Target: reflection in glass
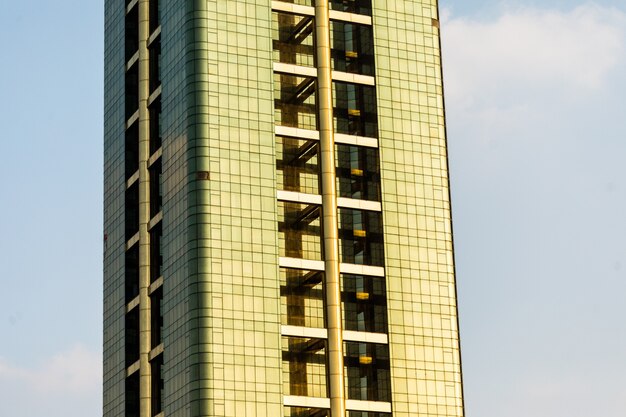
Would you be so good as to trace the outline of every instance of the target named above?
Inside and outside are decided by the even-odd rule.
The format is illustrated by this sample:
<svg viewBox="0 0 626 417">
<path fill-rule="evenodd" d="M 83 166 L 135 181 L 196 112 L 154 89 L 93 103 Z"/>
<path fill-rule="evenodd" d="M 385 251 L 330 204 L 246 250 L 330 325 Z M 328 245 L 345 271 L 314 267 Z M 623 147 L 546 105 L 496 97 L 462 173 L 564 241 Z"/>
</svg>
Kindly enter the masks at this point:
<svg viewBox="0 0 626 417">
<path fill-rule="evenodd" d="M 274 73 L 275 120 L 277 125 L 293 127 L 312 130 L 316 130 L 315 78 L 310 77 L 304 77 L 278 73 Z"/>
<path fill-rule="evenodd" d="M 273 53 L 273 58 L 274 62 L 278 62 L 304 66 L 314 66 L 314 46 L 313 42 L 314 20 L 312 16 L 304 16 L 300 15 L 283 13 L 274 11 L 272 17 Z"/>
<path fill-rule="evenodd" d="M 390 367 L 388 346 L 381 344 L 354 342 L 344 342 L 344 364 L 346 372 L 346 386 L 349 399 L 372 401 L 391 401 Z"/>
<path fill-rule="evenodd" d="M 276 136 L 276 146 L 277 184 L 279 190 L 283 190 L 313 194 L 319 194 L 319 173 L 318 158 L 319 146 L 318 141 Z"/>
<path fill-rule="evenodd" d="M 297 203 L 278 201 L 278 208 L 279 253 L 280 256 L 313 260 L 322 260 L 321 243 L 320 216 L 320 207 L 316 205 L 312 205 Z"/>
<path fill-rule="evenodd" d="M 339 71 L 374 76 L 374 53 L 372 27 L 363 25 L 338 21 L 331 21 L 331 40 L 332 48 L 331 52 L 333 69 Z"/>
<path fill-rule="evenodd" d="M 383 251 L 382 217 L 380 212 L 376 212 L 343 208 L 339 208 L 339 227 L 340 249 L 340 258 L 341 262 L 364 265 L 377 266 L 383 266 L 384 262 Z"/>
<path fill-rule="evenodd" d="M 330 410 L 325 409 L 313 408 L 291 407 L 284 407 L 284 416 L 287 417 L 330 417 Z"/>
<path fill-rule="evenodd" d="M 362 14 L 367 15 L 371 15 L 372 9 L 371 4 L 371 0 L 330 0 L 331 9 L 340 11 L 345 12 Z"/>
<path fill-rule="evenodd" d="M 333 82 L 334 92 L 334 111 L 335 125 L 337 133 L 370 137 L 377 137 L 378 133 L 376 101 L 376 97 L 375 88 L 371 86 L 349 83 L 339 82 Z"/>
<path fill-rule="evenodd" d="M 374 148 L 368 148 L 364 147 L 338 144 L 336 150 L 337 167 L 336 168 L 338 196 L 357 199 L 380 201 L 380 178 L 378 150 Z"/>
<path fill-rule="evenodd" d="M 318 271 L 300 270 L 288 268 L 280 268 L 281 317 L 281 324 L 288 325 L 321 328 L 325 327 L 324 314 L 323 271 Z"/>
<path fill-rule="evenodd" d="M 285 395 L 324 397 L 328 396 L 326 380 L 326 357 L 325 353 L 326 341 L 322 339 L 291 337 L 282 337 L 283 391 Z"/>
<path fill-rule="evenodd" d="M 381 333 L 387 333 L 387 306 L 385 282 L 385 277 L 380 277 L 342 274 L 342 296 L 344 323 L 344 329 L 348 330 Z"/>
</svg>

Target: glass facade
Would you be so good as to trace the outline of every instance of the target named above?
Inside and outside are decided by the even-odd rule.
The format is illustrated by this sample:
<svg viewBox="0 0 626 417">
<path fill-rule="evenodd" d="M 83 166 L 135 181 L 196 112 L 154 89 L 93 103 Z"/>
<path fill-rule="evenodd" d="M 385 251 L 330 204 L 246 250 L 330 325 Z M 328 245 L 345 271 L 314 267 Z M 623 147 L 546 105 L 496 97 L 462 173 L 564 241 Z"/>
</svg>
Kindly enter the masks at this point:
<svg viewBox="0 0 626 417">
<path fill-rule="evenodd" d="M 308 0 L 260 1 L 106 0 L 105 70 L 104 341 L 104 416 L 327 417 L 462 417 L 463 408 L 437 7 L 437 0 Z"/>
</svg>

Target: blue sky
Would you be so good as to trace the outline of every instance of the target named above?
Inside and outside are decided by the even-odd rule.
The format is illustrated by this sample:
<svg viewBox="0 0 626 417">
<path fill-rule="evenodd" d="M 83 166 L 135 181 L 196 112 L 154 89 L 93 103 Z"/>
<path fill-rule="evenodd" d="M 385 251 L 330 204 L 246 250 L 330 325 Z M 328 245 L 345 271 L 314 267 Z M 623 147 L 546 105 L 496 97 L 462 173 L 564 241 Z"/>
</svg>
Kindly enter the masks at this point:
<svg viewBox="0 0 626 417">
<path fill-rule="evenodd" d="M 626 165 L 623 161 L 626 151 L 626 5 L 621 1 L 499 1 L 441 0 L 446 98 L 462 344 L 467 414 L 484 417 L 622 416 L 626 405 L 626 389 L 621 378 L 626 372 L 626 279 Z M 0 80 L 0 333 L 0 416 L 84 417 L 100 415 L 101 296 L 102 84 L 102 3 L 65 0 L 4 3 L 0 15 L 0 47 L 3 52 Z"/>
</svg>

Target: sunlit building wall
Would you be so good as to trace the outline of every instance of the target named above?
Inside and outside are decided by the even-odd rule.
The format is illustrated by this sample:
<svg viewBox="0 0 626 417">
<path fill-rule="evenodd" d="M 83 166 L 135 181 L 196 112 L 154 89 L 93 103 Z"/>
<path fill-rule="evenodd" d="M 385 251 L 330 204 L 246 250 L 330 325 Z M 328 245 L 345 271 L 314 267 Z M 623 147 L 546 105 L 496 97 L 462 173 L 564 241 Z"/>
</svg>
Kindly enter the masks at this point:
<svg viewBox="0 0 626 417">
<path fill-rule="evenodd" d="M 216 416 L 355 417 L 463 416 L 463 406 L 448 177 L 437 2 L 400 0 L 303 0 L 281 1 L 225 0 L 105 0 L 104 417 Z"/>
</svg>

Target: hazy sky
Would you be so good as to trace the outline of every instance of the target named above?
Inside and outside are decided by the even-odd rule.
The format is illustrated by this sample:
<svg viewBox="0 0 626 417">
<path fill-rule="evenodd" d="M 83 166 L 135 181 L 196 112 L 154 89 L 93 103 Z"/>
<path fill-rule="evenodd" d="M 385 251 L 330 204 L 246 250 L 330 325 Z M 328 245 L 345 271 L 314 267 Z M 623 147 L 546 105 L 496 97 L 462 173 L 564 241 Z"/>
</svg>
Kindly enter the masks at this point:
<svg viewBox="0 0 626 417">
<path fill-rule="evenodd" d="M 441 0 L 444 66 L 466 408 L 469 417 L 623 417 L 626 406 L 626 243 L 626 6 L 622 0 L 588 1 L 565 0 L 551 1 Z M 94 417 L 101 415 L 101 354 L 102 26 L 102 1 L 88 2 L 74 0 L 6 2 L 0 6 L 0 127 L 0 391 L 0 416 Z"/>
</svg>

